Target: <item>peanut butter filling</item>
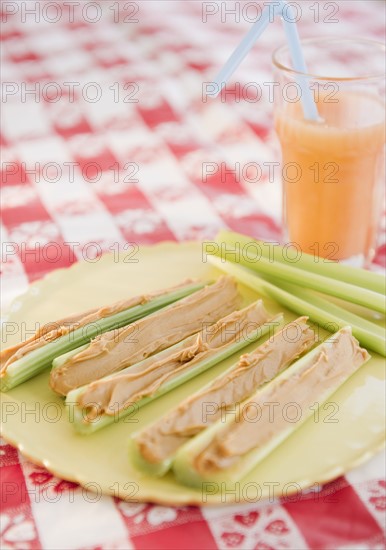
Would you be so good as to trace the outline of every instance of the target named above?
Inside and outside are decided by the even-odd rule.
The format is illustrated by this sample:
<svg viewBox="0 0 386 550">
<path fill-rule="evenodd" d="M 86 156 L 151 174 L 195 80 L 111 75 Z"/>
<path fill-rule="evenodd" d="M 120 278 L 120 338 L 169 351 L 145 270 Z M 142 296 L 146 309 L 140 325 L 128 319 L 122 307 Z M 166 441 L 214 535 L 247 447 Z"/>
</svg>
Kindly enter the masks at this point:
<svg viewBox="0 0 386 550">
<path fill-rule="evenodd" d="M 113 415 L 142 398 L 153 395 L 165 382 L 178 376 L 185 371 L 192 368 L 205 359 L 209 359 L 225 347 L 241 340 L 247 340 L 249 334 L 267 321 L 269 317 L 263 306 L 261 301 L 242 310 L 234 312 L 212 326 L 207 327 L 198 334 L 188 339 L 187 343 L 182 348 L 165 356 L 160 360 L 155 362 L 150 359 L 143 365 L 134 366 L 125 373 L 91 383 L 78 399 L 78 405 L 87 410 L 86 421 L 92 421 L 100 414 Z"/>
<path fill-rule="evenodd" d="M 0 360 L 1 374 L 4 374 L 8 366 L 32 351 L 41 347 L 73 331 L 86 325 L 116 314 L 133 307 L 144 304 L 157 297 L 187 285 L 193 281 L 188 280 L 180 284 L 173 287 L 147 294 L 141 295 L 128 299 L 119 301 L 113 304 L 99 308 L 94 308 L 78 314 L 74 314 L 62 319 L 53 322 L 47 323 L 40 327 L 32 337 L 20 343 L 3 350 L 0 354 Z"/>
<path fill-rule="evenodd" d="M 300 422 L 302 416 L 306 414 L 324 392 L 332 387 L 337 388 L 367 360 L 369 356 L 366 350 L 361 348 L 349 329 L 342 329 L 336 336 L 334 341 L 323 346 L 318 356 L 304 365 L 301 369 L 288 378 L 284 376 L 278 384 L 273 383 L 269 390 L 256 395 L 254 399 L 242 406 L 233 421 L 220 430 L 210 444 L 196 457 L 194 464 L 197 471 L 203 475 L 215 471 L 230 467 L 241 457 L 253 449 L 257 449 L 263 446 L 275 436 Z M 274 412 L 268 404 L 275 404 Z M 289 404 L 293 405 L 290 413 Z"/>
<path fill-rule="evenodd" d="M 193 294 L 134 323 L 122 328 L 103 333 L 95 338 L 86 349 L 71 357 L 62 366 L 52 369 L 50 377 L 50 386 L 57 393 L 65 395 L 71 390 L 84 385 L 132 365 L 158 352 L 167 348 L 191 335 L 200 331 L 206 325 L 211 325 L 238 307 L 240 299 L 236 284 L 232 278 L 224 276 L 220 278 L 217 282 Z"/>
<path fill-rule="evenodd" d="M 184 400 L 179 406 L 173 409 L 158 421 L 139 433 L 135 438 L 141 453 L 145 460 L 152 463 L 158 463 L 174 454 L 180 446 L 190 438 L 212 424 L 220 417 L 222 410 L 246 399 L 260 386 L 269 381 L 284 369 L 302 353 L 313 345 L 316 340 L 314 332 L 306 323 L 307 318 L 303 317 L 294 322 L 289 324 L 253 352 L 242 356 L 235 369 L 228 373 L 215 379 L 209 387 Z"/>
</svg>

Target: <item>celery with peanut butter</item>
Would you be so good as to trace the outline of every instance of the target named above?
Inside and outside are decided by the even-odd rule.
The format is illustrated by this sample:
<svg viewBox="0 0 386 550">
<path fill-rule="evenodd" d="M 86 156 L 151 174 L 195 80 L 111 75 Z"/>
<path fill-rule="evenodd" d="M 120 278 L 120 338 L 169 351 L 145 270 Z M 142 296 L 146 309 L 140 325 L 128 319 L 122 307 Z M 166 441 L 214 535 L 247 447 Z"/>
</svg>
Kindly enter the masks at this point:
<svg viewBox="0 0 386 550">
<path fill-rule="evenodd" d="M 315 403 L 322 404 L 354 373 L 370 358 L 366 350 L 360 347 L 357 340 L 352 336 L 351 327 L 344 327 L 319 346 L 297 361 L 268 384 L 240 404 L 235 414 L 221 419 L 189 441 L 178 450 L 173 465 L 173 472 L 180 483 L 201 488 L 207 482 L 224 483 L 230 487 L 240 480 L 313 414 Z M 298 409 L 295 419 L 292 413 L 290 420 L 284 412 L 289 404 L 296 404 Z M 271 417 L 273 402 L 276 406 L 276 413 Z"/>
<path fill-rule="evenodd" d="M 155 475 L 163 475 L 169 470 L 176 452 L 183 444 L 215 422 L 225 410 L 244 400 L 258 388 L 272 379 L 314 344 L 316 340 L 315 332 L 308 326 L 306 317 L 302 317 L 286 326 L 279 332 L 251 353 L 243 355 L 237 363 L 202 389 L 190 396 L 155 422 L 132 436 L 130 446 L 130 458 L 140 468 Z"/>
<path fill-rule="evenodd" d="M 187 281 L 177 286 L 120 301 L 108 306 L 96 308 L 52 322 L 46 323 L 30 338 L 3 350 L 0 355 L 0 391 L 6 391 L 35 376 L 51 365 L 53 360 L 58 356 L 68 352 L 88 342 L 93 338 L 105 332 L 122 327 L 189 295 L 201 289 L 204 285 L 200 282 Z"/>
<path fill-rule="evenodd" d="M 111 376 L 106 377 L 74 390 L 67 395 L 66 403 L 69 407 L 70 415 L 74 420 L 74 426 L 80 433 L 90 433 L 113 422 L 202 372 L 239 351 L 244 347 L 267 333 L 273 326 L 281 321 L 281 315 L 272 318 L 267 312 L 260 300 L 239 311 L 235 311 L 211 325 L 204 326 L 200 332 L 150 357 Z"/>
<path fill-rule="evenodd" d="M 206 286 L 197 292 L 127 326 L 98 335 L 85 349 L 68 355 L 63 362 L 58 357 L 50 374 L 50 386 L 57 394 L 66 395 L 70 391 L 128 367 L 158 352 L 163 350 L 200 331 L 203 326 L 213 324 L 226 315 L 234 311 L 241 302 L 241 297 L 237 289 L 237 285 L 233 278 L 226 276 L 222 276 L 214 284 Z"/>
</svg>

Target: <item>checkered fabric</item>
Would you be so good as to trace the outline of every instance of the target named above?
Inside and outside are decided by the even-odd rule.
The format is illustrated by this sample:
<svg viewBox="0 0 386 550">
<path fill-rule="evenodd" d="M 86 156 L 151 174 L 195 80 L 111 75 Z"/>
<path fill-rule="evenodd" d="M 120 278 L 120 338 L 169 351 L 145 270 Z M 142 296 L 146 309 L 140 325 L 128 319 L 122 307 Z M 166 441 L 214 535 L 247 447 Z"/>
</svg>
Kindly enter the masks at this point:
<svg viewBox="0 0 386 550">
<path fill-rule="evenodd" d="M 77 261 L 91 261 L 98 255 L 124 246 L 126 242 L 149 244 L 165 240 L 180 241 L 212 237 L 223 226 L 263 239 L 280 238 L 280 175 L 277 168 L 270 172 L 278 158 L 278 145 L 272 129 L 272 104 L 264 92 L 258 102 L 243 94 L 250 80 L 267 85 L 272 81 L 270 53 L 284 38 L 280 23 L 275 21 L 236 73 L 239 89 L 215 100 L 202 100 L 203 83 L 210 82 L 258 15 L 263 2 L 146 1 L 2 1 L 2 7 L 2 209 L 2 293 L 4 306 L 26 289 L 29 283 L 60 267 L 66 267 Z M 2 465 L 1 536 L 3 549 L 167 549 L 383 549 L 386 490 L 383 452 L 362 467 L 316 491 L 306 493 L 295 500 L 264 502 L 221 508 L 165 507 L 148 504 L 131 504 L 108 497 L 93 498 L 80 487 L 28 462 L 11 446 L 2 441 L 0 456 Z M 383 1 L 306 1 L 291 2 L 298 12 L 301 36 L 354 35 L 383 40 L 385 11 Z M 382 235 L 374 267 L 385 265 L 385 239 Z M 248 164 L 257 162 L 262 172 L 249 174 Z"/>
</svg>

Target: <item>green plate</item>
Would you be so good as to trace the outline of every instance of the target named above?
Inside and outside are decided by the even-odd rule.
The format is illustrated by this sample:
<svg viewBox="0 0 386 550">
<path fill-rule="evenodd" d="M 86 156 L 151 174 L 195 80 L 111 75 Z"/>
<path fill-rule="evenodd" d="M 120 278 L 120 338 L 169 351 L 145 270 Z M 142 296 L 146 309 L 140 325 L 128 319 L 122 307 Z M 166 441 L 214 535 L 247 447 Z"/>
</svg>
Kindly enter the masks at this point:
<svg viewBox="0 0 386 550">
<path fill-rule="evenodd" d="M 336 392 L 320 415 L 309 420 L 248 475 L 232 493 L 214 487 L 196 490 L 178 484 L 171 473 L 161 480 L 145 475 L 131 468 L 128 461 L 128 440 L 130 433 L 146 425 L 225 370 L 236 360 L 234 356 L 141 409 L 135 415 L 87 437 L 77 435 L 68 420 L 62 400 L 48 388 L 48 371 L 2 395 L 2 435 L 24 455 L 59 476 L 96 490 L 132 501 L 149 501 L 171 505 L 204 504 L 228 504 L 244 501 L 255 501 L 270 496 L 285 496 L 304 488 L 333 479 L 368 459 L 384 446 L 385 426 L 385 380 L 384 359 L 372 353 L 373 358 Z M 95 263 L 81 262 L 67 269 L 54 272 L 35 284 L 12 304 L 8 320 L 16 330 L 2 345 L 8 346 L 26 337 L 26 331 L 33 331 L 36 324 L 51 321 L 71 313 L 177 283 L 188 277 L 209 279 L 218 277 L 219 273 L 202 260 L 200 243 L 163 243 L 155 246 L 142 247 L 131 257 L 105 255 Z M 264 299 L 267 309 L 274 314 L 284 310 L 287 323 L 297 317 L 268 299 Z M 246 304 L 258 299 L 258 294 L 240 286 Z"/>
</svg>

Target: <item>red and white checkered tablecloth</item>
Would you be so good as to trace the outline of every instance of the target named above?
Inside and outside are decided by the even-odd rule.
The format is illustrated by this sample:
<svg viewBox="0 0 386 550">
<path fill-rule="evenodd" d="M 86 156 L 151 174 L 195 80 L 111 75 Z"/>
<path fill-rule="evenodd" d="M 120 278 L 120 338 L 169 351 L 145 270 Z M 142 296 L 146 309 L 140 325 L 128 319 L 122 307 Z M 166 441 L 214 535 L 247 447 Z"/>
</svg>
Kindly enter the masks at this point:
<svg viewBox="0 0 386 550">
<path fill-rule="evenodd" d="M 91 261 L 100 253 L 118 248 L 128 241 L 146 244 L 160 241 L 211 238 L 223 225 L 263 239 L 278 239 L 280 232 L 280 175 L 267 164 L 278 160 L 278 146 L 272 131 L 272 106 L 265 92 L 259 102 L 233 95 L 206 102 L 202 100 L 202 82 L 210 82 L 258 14 L 262 2 L 126 1 L 2 1 L 2 8 L 2 203 L 2 286 L 3 306 L 26 289 L 29 282 L 76 261 Z M 1 543 L 4 549 L 208 549 L 380 549 L 384 547 L 386 488 L 384 477 L 384 453 L 317 492 L 304 494 L 299 500 L 264 502 L 222 508 L 165 507 L 147 504 L 131 504 L 108 497 L 93 498 L 76 485 L 57 478 L 27 461 L 11 446 L 2 442 L 0 456 L 2 464 Z M 330 35 L 356 35 L 383 40 L 385 29 L 384 1 L 297 1 L 301 36 Z M 241 90 L 251 81 L 267 85 L 271 80 L 270 53 L 283 39 L 282 27 L 276 21 L 234 75 Z M 376 260 L 378 265 L 385 265 L 385 240 L 382 236 Z M 258 163 L 262 174 L 252 177 L 243 169 L 249 163 Z"/>
</svg>

